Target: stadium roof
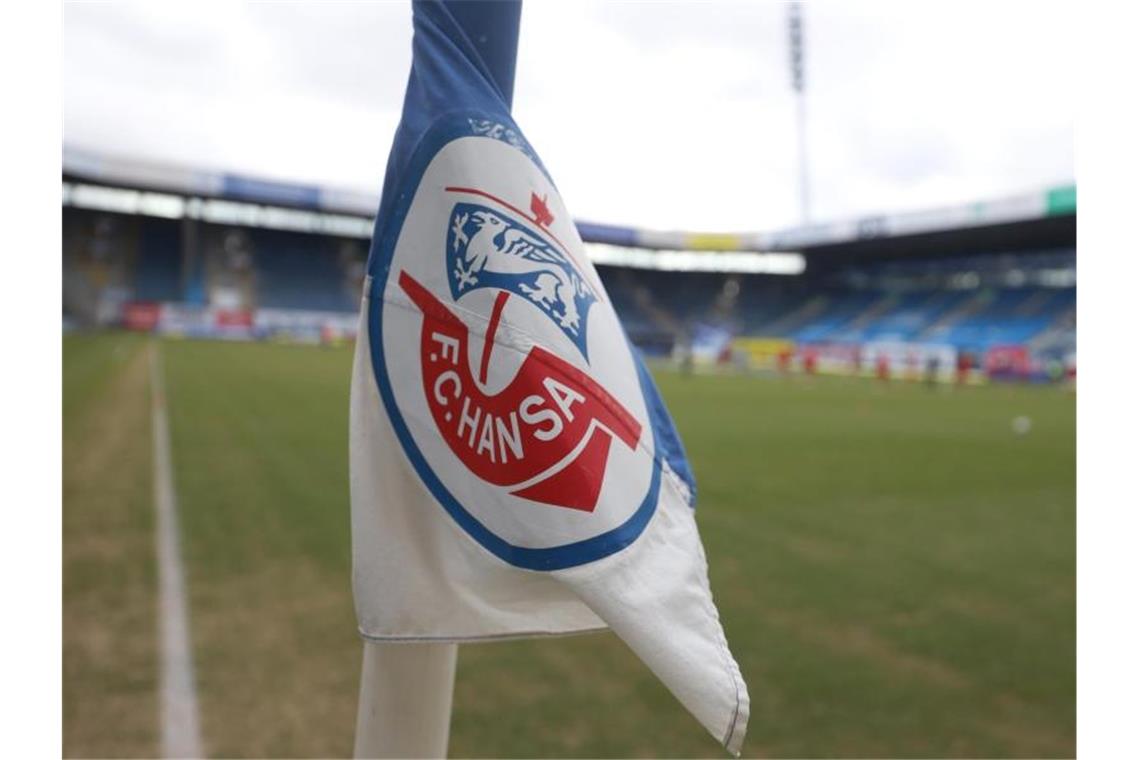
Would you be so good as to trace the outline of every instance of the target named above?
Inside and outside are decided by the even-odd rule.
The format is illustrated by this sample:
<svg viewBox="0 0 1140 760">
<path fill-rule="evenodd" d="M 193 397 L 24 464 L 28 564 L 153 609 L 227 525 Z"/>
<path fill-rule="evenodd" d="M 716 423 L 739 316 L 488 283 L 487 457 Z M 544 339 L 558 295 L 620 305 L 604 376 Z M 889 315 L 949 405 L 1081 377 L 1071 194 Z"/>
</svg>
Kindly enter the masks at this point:
<svg viewBox="0 0 1140 760">
<path fill-rule="evenodd" d="M 926 237 L 943 233 L 969 234 L 970 230 L 996 229 L 1006 232 L 1030 222 L 1054 219 L 1067 228 L 1073 224 L 1077 205 L 1075 185 L 1070 184 L 993 200 L 918 211 L 876 215 L 765 232 L 715 233 L 646 230 L 577 220 L 576 224 L 584 241 L 651 250 L 780 252 L 859 247 L 858 243 L 876 241 L 875 247 L 881 249 L 884 239 Z M 221 199 L 371 218 L 378 204 L 378 195 L 277 181 L 121 157 L 65 146 L 63 154 L 63 177 L 108 186 L 161 191 L 196 197 Z"/>
</svg>

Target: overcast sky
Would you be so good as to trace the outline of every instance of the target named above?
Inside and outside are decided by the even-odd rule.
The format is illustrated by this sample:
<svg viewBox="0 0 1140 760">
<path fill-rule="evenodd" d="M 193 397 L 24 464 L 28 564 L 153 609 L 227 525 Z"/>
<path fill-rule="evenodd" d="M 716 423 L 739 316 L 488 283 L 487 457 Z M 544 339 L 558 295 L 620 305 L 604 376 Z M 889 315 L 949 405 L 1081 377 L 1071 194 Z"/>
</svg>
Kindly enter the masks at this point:
<svg viewBox="0 0 1140 760">
<path fill-rule="evenodd" d="M 799 223 L 795 109 L 788 68 L 787 9 L 782 3 L 646 2 L 531 2 L 524 3 L 513 114 L 559 185 L 569 208 L 580 219 L 670 229 L 769 230 Z M 291 2 L 246 4 L 70 3 L 65 6 L 64 75 L 64 141 L 77 147 L 273 178 L 378 193 L 410 63 L 410 4 L 403 2 L 369 4 Z M 1056 3 L 811 2 L 805 8 L 808 137 L 813 221 L 987 199 L 1073 180 L 1076 85 L 1071 56 L 1075 9 Z"/>
</svg>

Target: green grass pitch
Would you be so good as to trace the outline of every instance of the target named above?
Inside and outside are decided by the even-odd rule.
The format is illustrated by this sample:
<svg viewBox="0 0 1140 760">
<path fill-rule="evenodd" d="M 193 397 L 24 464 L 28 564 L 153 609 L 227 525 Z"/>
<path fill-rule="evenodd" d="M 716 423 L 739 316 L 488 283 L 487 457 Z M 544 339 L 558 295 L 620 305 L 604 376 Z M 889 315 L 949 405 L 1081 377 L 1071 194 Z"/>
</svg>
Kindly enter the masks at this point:
<svg viewBox="0 0 1140 760">
<path fill-rule="evenodd" d="M 752 716 L 744 752 L 747 756 L 1072 756 L 1075 752 L 1075 394 L 1055 388 L 994 387 L 946 389 L 862 380 L 688 376 L 661 372 L 657 380 L 680 429 L 698 480 L 698 521 L 709 557 L 712 586 L 730 643 L 751 690 Z M 167 341 L 160 344 L 167 383 L 205 744 L 211 754 L 229 756 L 342 756 L 351 754 L 360 653 L 351 601 L 347 466 L 347 415 L 351 351 L 286 346 Z M 152 344 L 129 336 L 67 337 L 64 344 L 65 754 L 154 754 L 157 720 L 153 690 L 153 594 L 147 389 L 139 360 Z M 607 634 L 565 639 L 468 645 L 460 649 L 451 742 L 453 756 L 723 756 L 723 752 L 619 640 Z M 1010 421 L 1021 414 L 1033 420 L 1029 434 L 1015 436 Z"/>
</svg>

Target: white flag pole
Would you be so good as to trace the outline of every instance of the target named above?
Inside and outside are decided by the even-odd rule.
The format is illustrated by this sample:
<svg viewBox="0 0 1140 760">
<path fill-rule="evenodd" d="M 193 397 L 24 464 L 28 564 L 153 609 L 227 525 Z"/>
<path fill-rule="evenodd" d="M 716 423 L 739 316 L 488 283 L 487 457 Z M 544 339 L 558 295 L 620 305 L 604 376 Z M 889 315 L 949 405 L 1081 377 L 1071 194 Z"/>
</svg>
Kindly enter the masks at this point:
<svg viewBox="0 0 1140 760">
<path fill-rule="evenodd" d="M 457 645 L 453 643 L 387 643 L 364 641 L 363 660 L 354 753 L 355 758 L 444 758 L 447 752 L 454 680 L 457 657 Z"/>
</svg>

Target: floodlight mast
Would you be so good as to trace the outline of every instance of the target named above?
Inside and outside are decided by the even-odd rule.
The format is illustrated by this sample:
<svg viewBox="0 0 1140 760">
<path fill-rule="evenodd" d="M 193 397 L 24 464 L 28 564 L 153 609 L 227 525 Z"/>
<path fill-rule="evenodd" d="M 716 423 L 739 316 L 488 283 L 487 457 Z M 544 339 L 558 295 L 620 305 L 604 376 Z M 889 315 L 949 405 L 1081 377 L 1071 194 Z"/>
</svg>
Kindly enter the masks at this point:
<svg viewBox="0 0 1140 760">
<path fill-rule="evenodd" d="M 801 223 L 807 225 L 810 221 L 810 195 L 807 153 L 806 127 L 803 29 L 803 4 L 799 2 L 791 2 L 788 6 L 788 23 L 791 79 L 796 98 L 796 110 Z"/>
</svg>

